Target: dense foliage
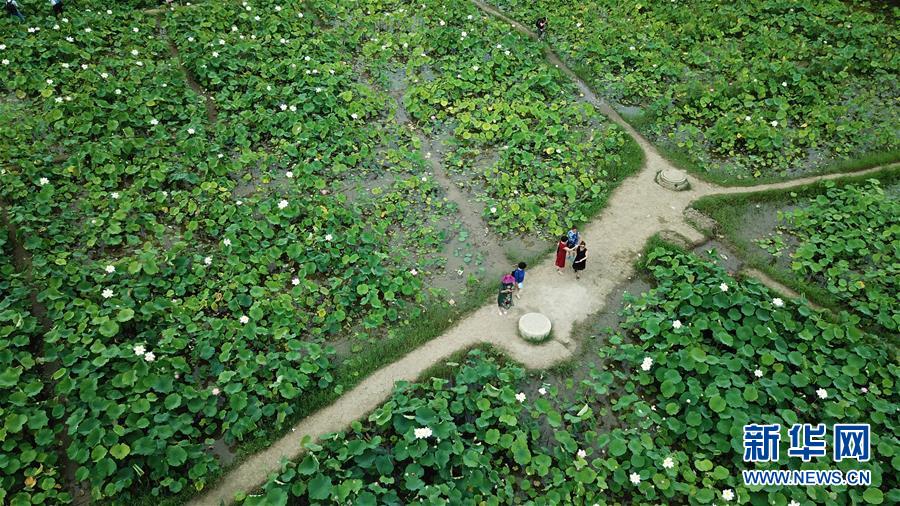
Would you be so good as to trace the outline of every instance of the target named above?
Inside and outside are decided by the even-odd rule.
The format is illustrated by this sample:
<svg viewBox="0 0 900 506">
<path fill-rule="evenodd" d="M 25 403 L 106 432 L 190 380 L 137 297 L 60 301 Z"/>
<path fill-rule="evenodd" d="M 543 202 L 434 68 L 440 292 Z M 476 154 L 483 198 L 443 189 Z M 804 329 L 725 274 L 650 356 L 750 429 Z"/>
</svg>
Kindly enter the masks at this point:
<svg viewBox="0 0 900 506">
<path fill-rule="evenodd" d="M 650 2 L 609 0 L 536 2 L 524 0 L 499 0 L 493 3 L 530 27 L 539 16 L 548 16 L 548 39 L 586 80 L 603 94 L 627 106 L 623 111 L 634 115 L 633 105 L 640 110 L 635 120 L 646 127 L 655 139 L 685 151 L 700 168 L 727 178 L 779 174 L 819 168 L 837 158 L 898 149 L 898 110 L 896 102 L 900 72 L 896 8 L 867 2 L 771 0 L 748 2 L 686 0 Z"/>
<path fill-rule="evenodd" d="M 898 367 L 891 352 L 855 325 L 859 321 L 845 313 L 832 322 L 804 305 L 783 301 L 755 281 L 738 282 L 714 264 L 665 248 L 657 248 L 647 257 L 647 268 L 658 285 L 626 306 L 622 335 L 613 336 L 599 351 L 603 363 L 578 384 L 554 387 L 526 378 L 520 367 L 499 364 L 475 352 L 450 379 L 400 386 L 389 401 L 347 432 L 325 437 L 299 462 L 290 464 L 257 495 L 247 498 L 244 504 L 329 503 L 336 502 L 357 504 L 469 502 L 479 504 L 513 504 L 720 503 L 732 496 L 737 503 L 812 504 L 891 503 L 898 499 L 897 379 Z M 767 467 L 871 469 L 874 483 L 869 488 L 750 488 L 742 486 L 742 425 L 750 423 L 850 423 L 871 422 L 874 459 L 868 463 L 822 461 L 803 464 L 781 452 L 782 460 Z"/>
<path fill-rule="evenodd" d="M 95 499 L 174 494 L 188 487 L 202 489 L 220 466 L 209 447 L 216 441 L 234 442 L 276 430 L 297 414 L 297 401 L 307 392 L 333 388 L 333 355 L 325 340 L 343 332 L 382 332 L 419 316 L 424 273 L 437 264 L 455 212 L 419 151 L 419 137 L 410 126 L 434 132 L 437 124 L 457 123 L 455 136 L 485 145 L 515 144 L 521 152 L 541 153 L 555 169 L 530 179 L 518 173 L 519 194 L 510 188 L 483 195 L 486 216 L 493 205 L 506 210 L 491 220 L 499 229 L 561 227 L 567 214 L 584 218 L 593 207 L 572 201 L 606 196 L 628 139 L 587 108 L 555 116 L 536 109 L 545 101 L 564 106 L 573 92 L 561 74 L 544 63 L 536 44 L 478 16 L 468 3 L 427 2 L 295 3 L 260 0 L 251 2 L 212 2 L 146 11 L 157 2 L 80 2 L 58 18 L 27 6 L 25 23 L 5 15 L 0 21 L 0 125 L 0 204 L 17 231 L 1 244 L 4 255 L 20 249 L 25 260 L 18 268 L 4 263 L 1 403 L 3 492 L 12 504 L 66 501 L 65 490 L 84 491 Z M 490 86 L 505 90 L 506 102 L 523 93 L 530 101 L 514 124 L 472 140 L 462 103 L 476 98 L 484 105 Z M 497 63 L 496 80 L 472 88 L 449 77 L 484 57 L 499 37 L 516 56 Z M 542 142 L 544 127 L 573 132 L 587 128 L 589 118 L 602 141 L 551 154 L 548 148 L 588 134 L 566 133 Z M 515 203 L 548 194 L 548 181 L 566 181 L 550 189 L 568 203 L 538 217 L 535 206 Z M 461 29 L 470 29 L 471 51 L 457 56 L 454 49 Z M 427 64 L 441 85 L 412 89 Z M 398 124 L 397 94 L 415 122 Z M 408 73 L 397 90 L 387 76 Z M 49 325 L 39 327 L 34 315 L 45 313 Z"/>
<path fill-rule="evenodd" d="M 888 195 L 877 180 L 872 179 L 863 185 L 838 186 L 826 181 L 824 192 L 812 198 L 798 209 L 779 214 L 780 227 L 777 233 L 758 242 L 762 246 L 775 255 L 782 254 L 787 245 L 782 237 L 786 234 L 795 245 L 791 254 L 791 269 L 797 274 L 815 283 L 824 285 L 831 294 L 860 314 L 886 329 L 896 332 L 900 326 L 900 263 L 900 203 L 895 196 Z"/>
</svg>

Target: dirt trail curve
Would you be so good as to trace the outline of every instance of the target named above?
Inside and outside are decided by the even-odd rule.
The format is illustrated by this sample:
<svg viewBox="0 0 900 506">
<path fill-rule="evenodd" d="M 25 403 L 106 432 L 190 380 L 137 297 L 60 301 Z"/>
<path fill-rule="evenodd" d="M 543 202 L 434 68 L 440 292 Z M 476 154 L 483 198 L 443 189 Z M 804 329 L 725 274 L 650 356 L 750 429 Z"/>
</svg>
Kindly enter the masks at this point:
<svg viewBox="0 0 900 506">
<path fill-rule="evenodd" d="M 302 420 L 283 437 L 230 472 L 215 486 L 189 504 L 196 505 L 231 504 L 236 492 L 253 490 L 279 469 L 283 461 L 297 458 L 302 452 L 300 441 L 305 435 L 317 439 L 324 435 L 345 429 L 353 421 L 364 417 L 387 399 L 398 380 L 413 381 L 428 369 L 456 352 L 483 343 L 488 343 L 503 351 L 514 360 L 532 369 L 548 368 L 571 357 L 577 346 L 571 335 L 573 324 L 601 310 L 607 297 L 616 286 L 634 275 L 633 262 L 649 238 L 661 230 L 672 230 L 695 242 L 703 241 L 705 237 L 684 220 L 683 213 L 692 201 L 709 194 L 746 192 L 803 185 L 820 179 L 841 177 L 839 174 L 807 178 L 795 181 L 742 188 L 724 188 L 691 178 L 691 189 L 683 192 L 668 191 L 654 183 L 657 172 L 672 167 L 649 143 L 600 99 L 548 49 L 547 58 L 573 79 L 587 99 L 632 135 L 645 152 L 646 162 L 640 172 L 624 181 L 614 192 L 600 216 L 583 228 L 582 234 L 588 244 L 588 267 L 581 280 L 576 281 L 570 269 L 558 275 L 551 256 L 539 265 L 529 269 L 522 297 L 508 316 L 500 316 L 493 302 L 476 311 L 444 334 L 422 345 L 397 361 L 378 370 L 332 404 Z M 554 325 L 554 339 L 541 345 L 529 345 L 516 335 L 518 315 L 537 310 L 548 316 Z M 475 1 L 485 11 L 509 21 L 494 9 Z M 514 28 L 534 36 L 514 21 Z"/>
</svg>

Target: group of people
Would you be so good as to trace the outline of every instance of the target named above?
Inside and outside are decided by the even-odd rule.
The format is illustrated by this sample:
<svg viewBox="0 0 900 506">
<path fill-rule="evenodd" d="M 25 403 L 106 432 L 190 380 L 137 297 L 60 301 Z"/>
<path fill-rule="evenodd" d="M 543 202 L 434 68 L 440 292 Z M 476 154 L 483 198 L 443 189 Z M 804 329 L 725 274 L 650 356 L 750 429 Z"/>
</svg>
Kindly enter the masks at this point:
<svg viewBox="0 0 900 506">
<path fill-rule="evenodd" d="M 555 263 L 558 273 L 562 274 L 567 262 L 571 261 L 571 265 L 577 279 L 580 279 L 581 272 L 586 268 L 587 252 L 586 243 L 581 237 L 576 226 L 572 226 L 566 234 L 561 236 L 557 248 Z M 521 292 L 524 286 L 526 263 L 521 261 L 513 271 L 503 276 L 498 296 L 499 315 L 506 315 L 513 303 L 513 296 L 521 299 Z"/>
<path fill-rule="evenodd" d="M 5 0 L 5 8 L 7 13 L 11 16 L 16 17 L 21 20 L 25 19 L 16 0 Z M 55 15 L 60 16 L 63 12 L 63 0 L 49 0 L 49 2 Z"/>
</svg>

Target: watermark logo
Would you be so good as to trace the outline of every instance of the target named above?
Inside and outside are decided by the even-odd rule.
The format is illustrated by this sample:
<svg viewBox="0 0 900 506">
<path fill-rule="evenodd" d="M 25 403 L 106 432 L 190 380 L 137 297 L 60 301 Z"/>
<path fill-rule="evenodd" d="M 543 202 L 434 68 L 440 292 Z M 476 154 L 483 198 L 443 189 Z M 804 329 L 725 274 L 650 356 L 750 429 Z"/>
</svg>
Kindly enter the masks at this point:
<svg viewBox="0 0 900 506">
<path fill-rule="evenodd" d="M 743 470 L 742 474 L 746 485 L 823 486 L 866 486 L 871 484 L 871 470 L 813 470 L 767 469 L 765 470 Z M 832 428 L 832 458 L 835 463 L 844 460 L 854 460 L 858 462 L 868 462 L 871 458 L 871 433 L 869 424 L 835 424 Z M 743 461 L 757 463 L 778 462 L 781 439 L 781 424 L 750 424 L 743 426 Z M 828 431 L 825 424 L 792 424 L 788 432 L 790 446 L 787 452 L 788 457 L 798 458 L 805 463 L 828 455 Z"/>
</svg>

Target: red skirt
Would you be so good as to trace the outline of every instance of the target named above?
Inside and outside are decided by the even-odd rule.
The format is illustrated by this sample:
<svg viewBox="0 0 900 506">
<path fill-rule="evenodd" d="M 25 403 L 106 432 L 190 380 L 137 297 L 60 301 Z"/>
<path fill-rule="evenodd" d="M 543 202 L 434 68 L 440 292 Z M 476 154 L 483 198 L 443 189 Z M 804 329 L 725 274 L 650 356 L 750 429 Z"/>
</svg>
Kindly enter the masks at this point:
<svg viewBox="0 0 900 506">
<path fill-rule="evenodd" d="M 564 268 L 566 263 L 566 248 L 564 245 L 560 244 L 557 249 L 555 265 L 560 268 Z"/>
</svg>

